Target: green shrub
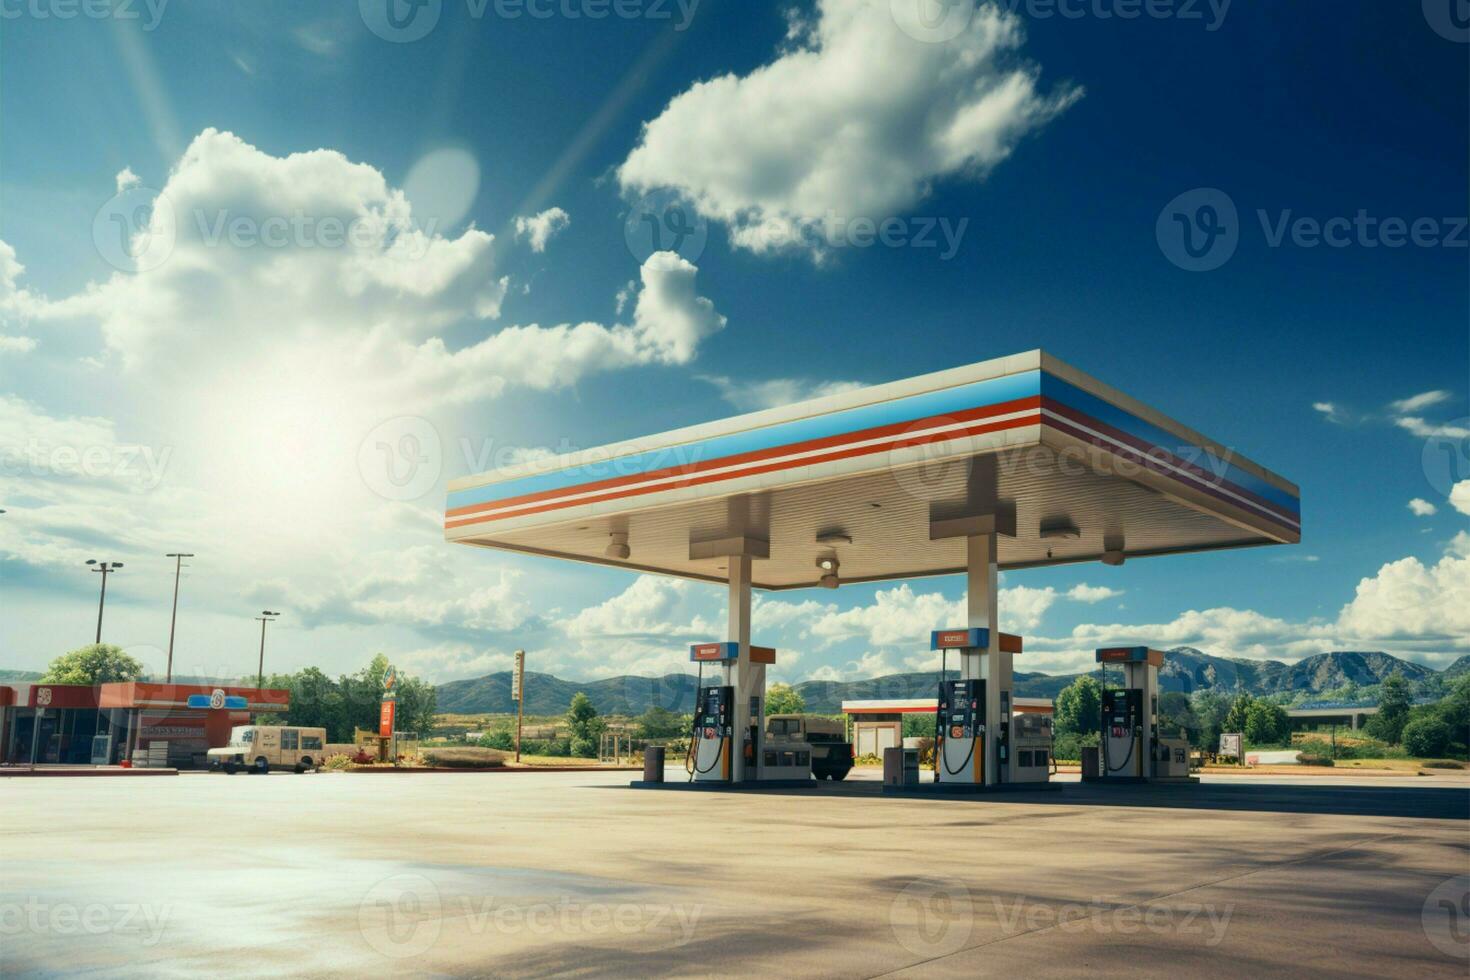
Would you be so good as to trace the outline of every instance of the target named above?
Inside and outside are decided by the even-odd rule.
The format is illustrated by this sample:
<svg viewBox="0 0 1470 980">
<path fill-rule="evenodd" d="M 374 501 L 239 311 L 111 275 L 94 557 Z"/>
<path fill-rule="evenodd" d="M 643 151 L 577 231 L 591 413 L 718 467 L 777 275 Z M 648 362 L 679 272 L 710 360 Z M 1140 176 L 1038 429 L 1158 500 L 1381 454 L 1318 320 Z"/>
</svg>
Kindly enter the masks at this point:
<svg viewBox="0 0 1470 980">
<path fill-rule="evenodd" d="M 1311 754 L 1303 752 L 1298 755 L 1298 764 L 1309 766 L 1333 767 L 1335 761 L 1328 755 Z"/>
<path fill-rule="evenodd" d="M 343 754 L 337 754 L 329 757 L 323 763 L 323 768 L 332 771 L 343 771 L 351 768 L 353 764 L 350 756 Z"/>
<path fill-rule="evenodd" d="M 570 739 L 553 739 L 551 740 L 525 740 L 522 744 L 522 754 L 527 755 L 558 756 L 568 756 L 570 752 Z"/>
<path fill-rule="evenodd" d="M 1452 759 L 1431 759 L 1423 761 L 1422 766 L 1425 768 L 1448 769 L 1453 769 L 1458 770 L 1467 768 L 1466 763 L 1464 762 Z"/>
<path fill-rule="evenodd" d="M 478 739 L 475 744 L 480 747 L 501 750 L 514 750 L 514 738 L 511 732 L 507 730 L 502 730 L 489 733 Z"/>
<path fill-rule="evenodd" d="M 1415 719 L 1406 724 L 1402 733 L 1402 740 L 1404 748 L 1410 755 L 1418 757 L 1438 756 L 1444 753 L 1452 737 L 1451 729 L 1444 721 L 1437 717 L 1427 716 Z"/>
</svg>

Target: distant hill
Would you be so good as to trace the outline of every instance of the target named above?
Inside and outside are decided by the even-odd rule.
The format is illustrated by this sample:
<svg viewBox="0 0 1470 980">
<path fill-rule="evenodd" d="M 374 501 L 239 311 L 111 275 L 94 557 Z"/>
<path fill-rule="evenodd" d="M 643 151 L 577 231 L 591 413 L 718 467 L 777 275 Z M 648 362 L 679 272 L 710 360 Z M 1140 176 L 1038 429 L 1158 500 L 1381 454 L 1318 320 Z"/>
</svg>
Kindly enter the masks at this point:
<svg viewBox="0 0 1470 980">
<path fill-rule="evenodd" d="M 527 671 L 525 677 L 525 713 L 537 715 L 559 714 L 565 712 L 572 696 L 579 692 L 586 693 L 601 714 L 640 714 L 656 704 L 678 712 L 691 711 L 694 701 L 695 677 L 676 673 L 656 678 L 626 675 L 591 681 L 568 681 L 549 674 Z M 505 671 L 474 679 L 451 682 L 437 686 L 437 710 L 441 713 L 468 714 L 513 712 L 516 706 L 511 697 L 511 672 Z"/>
<path fill-rule="evenodd" d="M 1396 669 L 1411 683 L 1441 673 L 1382 652 L 1334 652 L 1311 656 L 1293 664 L 1215 656 L 1187 646 L 1171 649 L 1160 672 L 1161 690 L 1187 692 L 1209 688 L 1228 693 L 1268 694 L 1331 691 L 1351 681 L 1363 687 L 1379 684 Z M 525 711 L 532 715 L 562 714 L 574 693 L 585 692 L 600 713 L 637 715 L 656 705 L 681 713 L 693 710 L 695 678 L 685 674 L 670 674 L 659 678 L 624 676 L 588 681 L 569 681 L 548 674 L 527 672 Z M 932 697 L 937 679 L 933 672 L 909 672 L 849 681 L 811 680 L 794 685 L 812 712 L 836 713 L 844 700 Z M 510 696 L 510 671 L 449 683 L 437 686 L 439 712 L 458 714 L 507 713 L 516 710 Z M 1015 672 L 1015 696 L 1052 698 L 1080 674 L 1052 675 L 1034 672 Z M 1446 679 L 1470 671 L 1469 654 L 1442 672 Z"/>
<path fill-rule="evenodd" d="M 1456 678 L 1463 674 L 1470 672 L 1470 654 L 1462 656 L 1452 663 L 1440 673 L 1447 680 Z"/>
<path fill-rule="evenodd" d="M 1270 694 L 1306 692 L 1315 693 L 1336 689 L 1350 682 L 1363 686 L 1379 684 L 1397 669 L 1410 683 L 1430 677 L 1438 673 L 1427 667 L 1380 652 L 1341 651 L 1314 655 L 1292 664 L 1271 660 L 1261 661 L 1213 656 L 1193 648 L 1179 647 L 1170 650 L 1160 674 L 1160 685 L 1163 690 L 1189 692 L 1200 689 L 1213 689 L 1231 693 Z"/>
<path fill-rule="evenodd" d="M 8 681 L 21 682 L 30 682 L 38 680 L 43 676 L 43 672 L 9 669 L 0 669 L 0 682 Z"/>
</svg>

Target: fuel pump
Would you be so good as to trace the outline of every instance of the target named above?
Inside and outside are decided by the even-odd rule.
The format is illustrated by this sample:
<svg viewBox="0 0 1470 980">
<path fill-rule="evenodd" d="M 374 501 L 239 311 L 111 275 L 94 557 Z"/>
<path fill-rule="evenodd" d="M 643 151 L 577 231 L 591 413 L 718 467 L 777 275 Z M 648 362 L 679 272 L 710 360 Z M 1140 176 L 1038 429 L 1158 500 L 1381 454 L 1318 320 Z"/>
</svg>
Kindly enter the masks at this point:
<svg viewBox="0 0 1470 980">
<path fill-rule="evenodd" d="M 1145 647 L 1117 647 L 1096 650 L 1098 664 L 1121 666 L 1124 676 L 1123 687 L 1102 690 L 1099 725 L 1099 757 L 1095 774 L 1084 773 L 1084 778 L 1106 781 L 1188 781 L 1188 742 L 1180 738 L 1160 739 L 1157 719 L 1158 697 L 1158 670 L 1162 666 L 1164 653 Z"/>
<path fill-rule="evenodd" d="M 938 630 L 931 632 L 931 649 L 941 651 L 941 667 L 936 718 L 935 781 L 943 784 L 993 785 L 1011 782 L 1012 753 L 1010 741 L 1013 704 L 1011 658 L 1022 649 L 1021 637 L 1001 633 L 993 650 L 989 629 L 973 627 L 964 629 Z M 960 652 L 961 679 L 955 680 L 945 676 L 946 656 L 951 649 Z"/>
<path fill-rule="evenodd" d="M 700 686 L 705 664 L 712 664 L 721 668 L 724 684 L 711 687 L 699 687 L 686 767 L 692 781 L 753 781 L 763 778 L 764 680 L 765 666 L 775 663 L 775 649 L 750 645 L 743 650 L 737 641 L 695 643 L 690 646 L 690 660 L 698 665 Z M 737 720 L 739 706 L 746 708 L 746 721 Z"/>
<path fill-rule="evenodd" d="M 704 781 L 730 781 L 733 761 L 734 709 L 735 690 L 733 686 L 716 686 L 700 687 L 692 725 L 689 764 L 690 779 Z"/>
<path fill-rule="evenodd" d="M 977 679 L 945 679 L 940 682 L 936 717 L 935 752 L 935 781 L 983 783 L 986 752 L 985 697 L 986 681 Z"/>
<path fill-rule="evenodd" d="M 1099 741 L 1102 775 L 1106 778 L 1128 777 L 1141 779 L 1144 775 L 1143 764 L 1148 752 L 1144 747 L 1142 692 L 1135 689 L 1107 689 L 1102 692 L 1101 705 L 1102 722 Z"/>
</svg>

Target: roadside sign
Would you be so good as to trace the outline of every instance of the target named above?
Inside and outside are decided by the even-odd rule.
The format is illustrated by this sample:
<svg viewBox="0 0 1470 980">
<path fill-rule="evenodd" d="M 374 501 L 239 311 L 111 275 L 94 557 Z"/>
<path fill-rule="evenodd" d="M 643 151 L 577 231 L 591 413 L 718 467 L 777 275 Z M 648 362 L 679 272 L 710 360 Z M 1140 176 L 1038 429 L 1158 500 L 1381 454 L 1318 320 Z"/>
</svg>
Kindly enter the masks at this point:
<svg viewBox="0 0 1470 980">
<path fill-rule="evenodd" d="M 515 664 L 512 676 L 511 693 L 511 699 L 519 704 L 522 698 L 525 652 L 518 649 L 515 653 Z"/>
<path fill-rule="evenodd" d="M 397 691 L 396 686 L 397 677 L 395 668 L 390 665 L 386 669 L 383 680 L 384 691 L 383 696 L 385 700 L 395 700 Z"/>
<path fill-rule="evenodd" d="M 390 700 L 385 700 L 381 702 L 380 709 L 379 736 L 383 738 L 388 738 L 392 737 L 394 730 L 396 701 Z"/>
<path fill-rule="evenodd" d="M 1221 733 L 1220 737 L 1218 754 L 1223 757 L 1232 757 L 1242 759 L 1242 735 L 1238 733 Z"/>
</svg>

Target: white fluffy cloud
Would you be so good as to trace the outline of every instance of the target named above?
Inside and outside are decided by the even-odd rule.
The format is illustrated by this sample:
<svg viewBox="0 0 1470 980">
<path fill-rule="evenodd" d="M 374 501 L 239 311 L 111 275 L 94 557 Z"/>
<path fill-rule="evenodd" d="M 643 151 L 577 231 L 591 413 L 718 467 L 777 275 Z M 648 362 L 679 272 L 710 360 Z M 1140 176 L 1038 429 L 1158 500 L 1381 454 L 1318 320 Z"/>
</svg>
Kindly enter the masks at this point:
<svg viewBox="0 0 1470 980">
<path fill-rule="evenodd" d="M 1397 414 L 1410 414 L 1441 403 L 1450 399 L 1452 393 L 1442 390 L 1430 390 L 1402 399 L 1391 402 L 1389 407 L 1391 411 Z"/>
<path fill-rule="evenodd" d="M 439 391 L 447 401 L 464 402 L 498 395 L 511 383 L 542 390 L 566 387 L 595 372 L 644 365 L 683 365 L 693 360 L 702 341 L 725 327 L 726 321 L 709 300 L 697 295 L 695 288 L 696 267 L 673 252 L 655 252 L 645 261 L 631 323 L 609 326 L 591 322 L 544 327 L 536 325 L 506 327 L 480 343 L 451 352 L 437 337 L 420 346 L 409 361 L 409 374 L 416 389 Z"/>
<path fill-rule="evenodd" d="M 152 206 L 127 242 L 138 270 L 120 272 L 74 296 L 43 306 L 46 318 L 95 320 L 108 347 L 127 369 L 146 370 L 211 389 L 252 369 L 273 373 L 272 365 L 309 363 L 314 385 L 334 387 L 334 401 L 356 400 L 413 410 L 498 396 L 508 387 L 554 388 L 574 384 L 590 373 L 636 365 L 689 363 L 702 340 L 725 325 L 711 302 L 695 293 L 695 267 L 672 253 L 654 253 L 643 266 L 631 324 L 608 326 L 596 323 L 509 326 L 455 349 L 435 333 L 459 324 L 498 319 L 509 282 L 493 270 L 492 236 L 471 226 L 453 239 L 419 228 L 404 192 L 389 185 L 379 170 L 326 149 L 275 157 L 226 132 L 206 130 L 194 140 L 157 195 L 150 198 L 130 181 L 118 206 L 127 214 Z M 558 208 L 526 220 L 533 248 L 567 220 Z M 0 295 L 19 303 L 13 253 L 0 252 Z"/>
<path fill-rule="evenodd" d="M 404 194 L 373 167 L 328 150 L 273 156 L 228 133 L 207 130 L 195 139 L 155 192 L 128 170 L 118 176 L 117 217 L 137 220 L 130 230 L 104 221 L 122 268 L 71 296 L 49 301 L 21 288 L 23 269 L 10 246 L 0 241 L 0 326 L 21 323 L 60 350 L 100 338 L 88 404 L 106 404 L 109 418 L 62 414 L 13 398 L 0 399 L 0 498 L 13 514 L 0 524 L 0 559 L 41 568 L 73 566 L 100 548 L 134 572 L 173 547 L 199 551 L 212 570 L 189 592 L 194 601 L 237 614 L 240 600 L 285 608 L 293 625 L 396 627 L 395 644 L 438 640 L 483 649 L 475 638 L 540 627 L 507 558 L 431 544 L 440 537 L 439 495 L 462 422 L 453 407 L 518 386 L 550 390 L 620 367 L 687 364 L 725 320 L 695 288 L 696 268 L 673 253 L 655 253 L 644 263 L 625 323 L 498 327 L 507 282 L 493 265 L 491 236 L 472 227 L 450 238 L 422 228 Z M 393 472 L 427 463 L 432 469 L 420 495 L 406 502 L 383 480 L 384 456 Z M 79 367 L 68 363 L 52 386 L 75 384 Z M 115 582 L 121 603 L 144 578 Z"/>
<path fill-rule="evenodd" d="M 1432 503 L 1421 498 L 1413 498 L 1408 503 L 1409 510 L 1417 517 L 1431 516 L 1437 513 L 1437 507 Z"/>
<path fill-rule="evenodd" d="M 848 381 L 823 381 L 791 378 L 744 382 L 722 376 L 704 376 L 704 380 L 714 385 L 729 404 L 742 411 L 756 411 L 846 392 L 864 387 L 863 383 Z"/>
<path fill-rule="evenodd" d="M 1470 515 L 1470 478 L 1456 482 L 1451 488 L 1448 499 L 1452 506 L 1462 514 Z"/>
<path fill-rule="evenodd" d="M 698 613 L 690 614 L 691 584 L 682 580 L 642 574 L 622 592 L 597 605 L 584 608 L 563 625 L 569 637 L 586 642 L 645 637 L 669 637 L 684 640 L 705 640 L 714 638 L 721 627 Z"/>
<path fill-rule="evenodd" d="M 1340 632 L 1347 637 L 1381 640 L 1442 640 L 1444 646 L 1459 649 L 1470 648 L 1470 558 L 1448 553 L 1433 565 L 1425 565 L 1416 558 L 1410 557 L 1385 564 L 1374 577 L 1362 579 L 1353 598 L 1341 611 L 1337 625 Z"/>
<path fill-rule="evenodd" d="M 814 227 L 835 238 L 835 223 L 861 217 L 877 220 L 902 215 L 925 197 L 936 180 L 954 175 L 979 176 L 1005 159 L 1020 139 L 1074 102 L 1081 90 L 1063 87 L 1048 95 L 1039 91 L 1035 69 L 1013 62 L 1023 39 L 1020 19 L 980 0 L 956 0 L 968 28 L 940 43 L 922 41 L 901 29 L 892 0 L 820 0 L 812 23 L 795 23 L 779 56 L 745 75 L 729 74 L 698 83 L 672 100 L 659 116 L 646 124 L 638 144 L 617 171 L 621 186 L 632 193 L 672 187 L 690 201 L 701 215 L 728 225 L 734 243 L 760 253 L 806 240 L 805 230 Z"/>
<path fill-rule="evenodd" d="M 1394 424 L 1404 429 L 1419 438 L 1458 440 L 1470 439 L 1470 427 L 1454 423 L 1434 422 L 1415 416 L 1405 416 L 1394 419 Z"/>
<path fill-rule="evenodd" d="M 1327 401 L 1319 401 L 1312 404 L 1313 409 L 1321 414 L 1329 421 L 1336 423 L 1342 423 L 1346 421 L 1343 411 L 1337 404 Z"/>
<path fill-rule="evenodd" d="M 529 217 L 520 216 L 515 219 L 516 235 L 526 239 L 534 253 L 543 253 L 552 236 L 570 224 L 570 218 L 567 212 L 559 207 L 553 207 Z"/>
<path fill-rule="evenodd" d="M 877 590 L 872 604 L 840 610 L 833 604 L 813 611 L 806 633 L 827 646 L 858 638 L 870 646 L 882 648 L 921 648 L 932 630 L 966 623 L 967 612 L 965 599 L 950 599 L 937 592 L 917 593 L 907 583 L 888 589 Z M 998 590 L 999 617 L 1003 631 L 1027 633 L 1038 628 L 1049 611 L 1061 597 L 1090 604 L 1122 594 L 1112 589 L 1081 584 L 1062 594 L 1052 587 L 1013 586 Z"/>
<path fill-rule="evenodd" d="M 1098 587 L 1081 583 L 1068 590 L 1066 594 L 1068 598 L 1076 601 L 1088 603 L 1096 603 L 1121 596 L 1124 592 L 1108 587 Z"/>
</svg>

